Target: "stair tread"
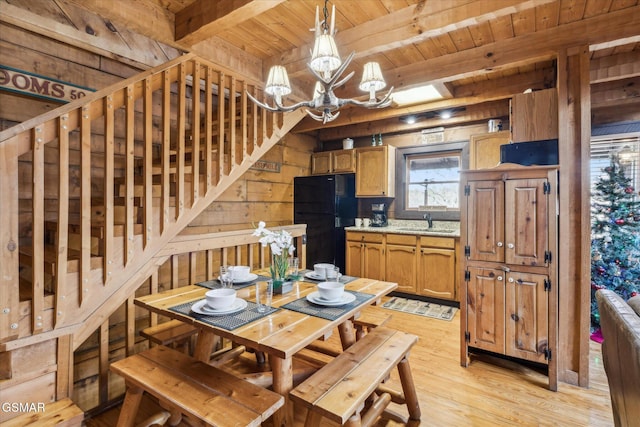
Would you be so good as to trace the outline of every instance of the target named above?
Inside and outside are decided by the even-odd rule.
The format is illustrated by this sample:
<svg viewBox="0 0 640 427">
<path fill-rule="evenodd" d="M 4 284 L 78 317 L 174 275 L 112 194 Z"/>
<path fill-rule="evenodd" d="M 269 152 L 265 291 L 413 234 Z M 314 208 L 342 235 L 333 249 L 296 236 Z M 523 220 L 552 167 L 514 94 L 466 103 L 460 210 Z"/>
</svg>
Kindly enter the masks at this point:
<svg viewBox="0 0 640 427">
<path fill-rule="evenodd" d="M 56 268 L 57 252 L 53 246 L 48 245 L 44 247 L 44 253 L 45 273 L 53 275 L 56 273 Z M 81 252 L 72 248 L 68 248 L 67 253 L 67 273 L 77 273 L 79 270 L 79 263 Z M 21 263 L 27 265 L 32 266 L 33 246 L 21 245 L 19 249 L 20 253 Z M 91 270 L 102 267 L 103 257 L 92 255 L 90 259 Z"/>
</svg>

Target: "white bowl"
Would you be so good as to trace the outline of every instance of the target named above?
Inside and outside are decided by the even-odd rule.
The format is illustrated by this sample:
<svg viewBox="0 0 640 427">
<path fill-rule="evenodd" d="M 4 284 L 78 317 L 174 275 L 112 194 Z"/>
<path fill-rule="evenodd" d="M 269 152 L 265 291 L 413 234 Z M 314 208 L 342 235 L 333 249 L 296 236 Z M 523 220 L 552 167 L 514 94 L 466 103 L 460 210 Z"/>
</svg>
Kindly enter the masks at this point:
<svg viewBox="0 0 640 427">
<path fill-rule="evenodd" d="M 344 284 L 339 282 L 322 282 L 317 285 L 319 294 L 321 298 L 327 301 L 336 301 L 340 299 L 344 291 Z"/>
<path fill-rule="evenodd" d="M 322 278 L 326 278 L 326 273 L 327 269 L 334 268 L 336 267 L 332 264 L 326 263 L 317 263 L 319 264 L 314 264 L 314 273 L 318 276 Z"/>
<path fill-rule="evenodd" d="M 232 273 L 232 277 L 234 281 L 243 280 L 248 279 L 248 278 L 250 274 L 250 267 L 248 266 L 239 265 L 237 266 L 230 266 L 229 269 Z"/>
<path fill-rule="evenodd" d="M 236 290 L 228 288 L 223 288 L 221 289 L 215 289 L 207 291 L 205 295 L 208 306 L 216 310 L 220 310 L 228 308 L 232 306 L 235 301 L 236 297 Z"/>
</svg>

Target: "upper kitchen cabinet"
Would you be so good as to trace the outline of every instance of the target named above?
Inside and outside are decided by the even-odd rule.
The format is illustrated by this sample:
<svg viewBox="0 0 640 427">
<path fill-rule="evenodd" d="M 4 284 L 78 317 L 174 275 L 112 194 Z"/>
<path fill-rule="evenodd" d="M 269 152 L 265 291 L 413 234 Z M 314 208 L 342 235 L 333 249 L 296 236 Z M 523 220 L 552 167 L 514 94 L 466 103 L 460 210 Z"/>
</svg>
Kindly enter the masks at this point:
<svg viewBox="0 0 640 427">
<path fill-rule="evenodd" d="M 472 135 L 470 139 L 469 148 L 469 169 L 479 169 L 492 168 L 500 164 L 500 146 L 504 144 L 508 144 L 510 140 L 510 131 L 503 131 Z"/>
<path fill-rule="evenodd" d="M 311 174 L 327 174 L 332 173 L 332 165 L 331 152 L 320 152 L 312 154 L 311 160 Z"/>
<path fill-rule="evenodd" d="M 333 151 L 330 151 L 314 153 L 312 156 L 312 174 L 351 173 L 356 172 L 355 150 L 337 150 Z"/>
<path fill-rule="evenodd" d="M 392 146 L 371 146 L 373 147 L 358 148 L 356 154 L 356 197 L 395 197 L 395 155 L 396 149 Z"/>
<path fill-rule="evenodd" d="M 523 142 L 552 139 L 558 139 L 558 103 L 557 90 L 554 88 L 514 95 L 511 100 L 510 116 L 511 138 L 512 142 Z"/>
</svg>

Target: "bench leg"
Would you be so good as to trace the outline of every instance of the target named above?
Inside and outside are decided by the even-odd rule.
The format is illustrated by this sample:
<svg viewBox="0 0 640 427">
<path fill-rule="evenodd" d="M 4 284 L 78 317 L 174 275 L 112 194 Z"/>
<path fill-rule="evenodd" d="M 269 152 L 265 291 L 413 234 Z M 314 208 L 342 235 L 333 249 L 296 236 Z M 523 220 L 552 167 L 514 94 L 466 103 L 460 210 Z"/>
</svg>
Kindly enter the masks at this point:
<svg viewBox="0 0 640 427">
<path fill-rule="evenodd" d="M 365 336 L 366 332 L 366 327 L 362 325 L 357 325 L 355 326 L 356 332 L 356 341 L 360 340 L 361 339 Z"/>
<path fill-rule="evenodd" d="M 339 325 L 338 327 L 341 341 L 343 350 L 345 350 L 355 343 L 356 339 L 355 338 L 354 324 L 349 320 L 347 320 Z"/>
<path fill-rule="evenodd" d="M 344 427 L 360 427 L 362 426 L 362 422 L 360 414 L 357 412 L 348 419 L 344 425 Z"/>
<path fill-rule="evenodd" d="M 410 419 L 413 420 L 420 420 L 421 414 L 419 403 L 412 376 L 408 358 L 405 356 L 398 365 L 398 371 Z"/>
<path fill-rule="evenodd" d="M 141 388 L 127 384 L 127 389 L 118 420 L 117 425 L 119 427 L 133 427 L 135 424 L 135 420 L 144 390 Z"/>
<path fill-rule="evenodd" d="M 306 417 L 304 426 L 307 427 L 319 427 L 321 421 L 323 417 L 321 415 L 310 409 L 309 409 Z"/>
</svg>

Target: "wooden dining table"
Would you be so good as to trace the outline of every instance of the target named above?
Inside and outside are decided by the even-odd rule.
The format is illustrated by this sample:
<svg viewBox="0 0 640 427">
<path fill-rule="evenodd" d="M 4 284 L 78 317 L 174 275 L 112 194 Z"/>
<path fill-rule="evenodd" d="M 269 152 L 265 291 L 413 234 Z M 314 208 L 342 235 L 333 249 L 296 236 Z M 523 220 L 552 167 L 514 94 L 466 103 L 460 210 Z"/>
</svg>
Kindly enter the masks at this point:
<svg viewBox="0 0 640 427">
<path fill-rule="evenodd" d="M 352 320 L 358 317 L 363 307 L 379 303 L 381 298 L 397 288 L 396 283 L 364 278 L 356 278 L 345 285 L 345 289 L 368 299 L 343 306 L 342 312 L 335 318 L 321 318 L 323 307 L 318 307 L 317 315 L 286 309 L 286 305 L 292 306 L 299 303 L 317 289 L 315 283 L 300 280 L 294 283 L 293 290 L 284 294 L 274 294 L 271 306 L 279 310 L 231 330 L 208 323 L 192 313 L 176 311 L 175 307 L 202 300 L 209 289 L 199 285 L 190 285 L 136 298 L 135 304 L 161 315 L 195 325 L 200 329 L 194 354 L 196 359 L 208 362 L 216 341 L 221 337 L 267 355 L 272 372 L 273 390 L 285 397 L 285 405 L 273 415 L 274 426 L 293 426 L 293 408 L 289 398 L 289 393 L 293 388 L 293 356 L 317 339 L 328 338 L 336 327 L 339 332 L 343 348 L 347 348 L 356 341 Z M 238 297 L 255 303 L 256 284 L 238 290 Z M 257 282 L 257 286 L 264 286 L 265 282 Z M 330 310 L 335 314 L 336 310 Z"/>
</svg>

